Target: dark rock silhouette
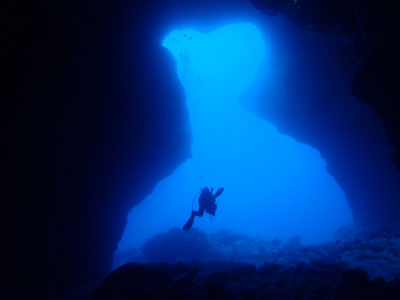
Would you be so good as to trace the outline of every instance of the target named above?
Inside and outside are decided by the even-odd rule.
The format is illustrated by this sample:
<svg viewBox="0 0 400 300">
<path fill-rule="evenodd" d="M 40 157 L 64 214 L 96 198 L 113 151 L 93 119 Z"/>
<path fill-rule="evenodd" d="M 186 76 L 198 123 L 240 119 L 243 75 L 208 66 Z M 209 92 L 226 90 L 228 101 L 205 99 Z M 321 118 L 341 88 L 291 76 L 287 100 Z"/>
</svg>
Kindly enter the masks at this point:
<svg viewBox="0 0 400 300">
<path fill-rule="evenodd" d="M 397 299 L 400 295 L 400 282 L 386 282 L 382 279 L 370 281 L 366 272 L 360 270 L 344 269 L 339 265 L 316 262 L 307 264 L 301 263 L 294 267 L 288 267 L 271 264 L 266 264 L 257 269 L 252 265 L 216 262 L 211 264 L 187 264 L 179 263 L 174 265 L 164 264 L 128 264 L 114 271 L 96 290 L 93 295 L 93 300 L 120 299 L 339 299 Z"/>
<path fill-rule="evenodd" d="M 347 195 L 357 223 L 369 226 L 383 224 L 399 228 L 399 170 L 400 103 L 400 96 L 395 77 L 400 65 L 400 60 L 397 54 L 399 50 L 400 25 L 397 17 L 398 3 L 392 0 L 385 4 L 374 1 L 317 1 L 253 0 L 253 5 L 268 15 L 283 15 L 296 28 L 302 28 L 307 42 L 300 43 L 283 38 L 278 40 L 282 43 L 287 43 L 286 48 L 296 49 L 297 56 L 287 62 L 288 67 L 281 79 L 284 83 L 285 90 L 267 91 L 266 100 L 257 106 L 264 111 L 263 116 L 277 127 L 280 131 L 317 148 L 327 163 L 327 169 L 331 173 Z M 377 117 L 383 122 L 385 129 L 376 121 Z M 397 165 L 397 170 L 393 168 L 393 162 Z M 272 96 L 278 100 L 271 101 Z M 389 146 L 389 141 L 394 150 Z"/>
<path fill-rule="evenodd" d="M 62 293 L 73 286 L 95 282 L 104 278 L 111 268 L 112 256 L 121 237 L 129 210 L 146 196 L 160 179 L 166 176 L 190 155 L 190 129 L 188 125 L 182 88 L 177 77 L 173 57 L 159 44 L 172 25 L 191 20 L 195 25 L 207 15 L 211 23 L 227 6 L 217 2 L 212 10 L 202 4 L 190 4 L 191 13 L 187 14 L 188 5 L 180 7 L 173 1 L 154 0 L 143 2 L 102 0 L 57 2 L 49 1 L 15 3 L 8 0 L 2 13 L 5 25 L 5 65 L 2 70 L 7 78 L 4 92 L 7 96 L 2 110 L 4 165 L 2 169 L 5 179 L 3 194 L 6 225 L 2 227 L 7 238 L 6 261 L 1 271 L 6 280 L 1 282 L 1 294 L 27 299 Z"/>
<path fill-rule="evenodd" d="M 89 2 L 70 2 L 65 6 L 50 2 L 42 6 L 32 4 L 9 13 L 13 25 L 8 46 L 13 52 L 9 76 L 16 76 L 10 100 L 10 113 L 7 126 L 12 129 L 7 135 L 9 150 L 6 168 L 11 185 L 6 188 L 8 200 L 12 205 L 9 215 L 9 270 L 4 289 L 11 289 L 11 294 L 28 293 L 20 298 L 56 294 L 74 285 L 101 280 L 110 270 L 112 256 L 125 226 L 126 216 L 133 205 L 150 192 L 155 183 L 170 172 L 189 155 L 190 130 L 185 124 L 186 117 L 182 89 L 176 76 L 172 56 L 159 45 L 159 34 L 154 27 L 142 28 L 146 18 L 146 6 L 132 18 L 124 15 L 125 10 L 135 11 L 135 7 L 122 2 L 102 1 L 93 4 Z"/>
</svg>

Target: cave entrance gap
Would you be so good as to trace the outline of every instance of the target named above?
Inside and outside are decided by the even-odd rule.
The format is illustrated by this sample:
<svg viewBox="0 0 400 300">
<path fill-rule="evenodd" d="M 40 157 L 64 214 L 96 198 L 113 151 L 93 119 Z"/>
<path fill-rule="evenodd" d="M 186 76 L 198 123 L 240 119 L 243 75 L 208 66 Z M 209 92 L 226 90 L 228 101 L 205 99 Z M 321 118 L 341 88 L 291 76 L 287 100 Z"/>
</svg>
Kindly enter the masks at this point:
<svg viewBox="0 0 400 300">
<path fill-rule="evenodd" d="M 151 194 L 130 212 L 127 226 L 117 252 L 140 247 L 146 239 L 175 227 L 182 227 L 190 215 L 192 208 L 192 200 L 201 187 L 224 187 L 225 191 L 218 201 L 218 209 L 215 217 L 211 222 L 207 215 L 195 220 L 194 227 L 209 233 L 224 230 L 270 239 L 277 238 L 285 240 L 297 234 L 303 243 L 318 243 L 329 239 L 339 227 L 352 223 L 352 215 L 344 193 L 326 169 L 326 164 L 317 150 L 280 133 L 273 126 L 245 109 L 240 103 L 247 99 L 238 99 L 260 73 L 260 68 L 265 69 L 274 57 L 272 49 L 254 24 L 246 23 L 228 25 L 206 34 L 193 29 L 176 30 L 170 33 L 161 44 L 173 54 L 177 62 L 178 76 L 185 90 L 192 132 L 192 157 L 179 166 L 173 173 L 158 183 Z"/>
</svg>

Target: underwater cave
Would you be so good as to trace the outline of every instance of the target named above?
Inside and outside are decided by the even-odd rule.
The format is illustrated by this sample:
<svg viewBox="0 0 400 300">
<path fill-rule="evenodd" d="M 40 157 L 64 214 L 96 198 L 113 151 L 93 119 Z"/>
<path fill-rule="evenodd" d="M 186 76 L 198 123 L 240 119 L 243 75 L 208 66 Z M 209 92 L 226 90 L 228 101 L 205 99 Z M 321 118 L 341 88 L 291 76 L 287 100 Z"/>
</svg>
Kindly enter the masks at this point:
<svg viewBox="0 0 400 300">
<path fill-rule="evenodd" d="M 42 3 L 8 7 L 6 43 L 7 104 L 4 111 L 5 171 L 4 198 L 6 202 L 6 261 L 0 295 L 2 299 L 326 299 L 400 299 L 400 155 L 400 97 L 396 79 L 400 64 L 398 5 L 393 2 L 382 4 L 373 1 L 255 0 L 224 0 L 186 1 L 182 0 L 118 1 L 101 0 Z M 213 208 L 203 208 L 207 196 Z"/>
<path fill-rule="evenodd" d="M 116 255 L 126 252 L 136 253 L 133 248 L 139 248 L 152 237 L 176 227 L 181 227 L 197 202 L 198 191 L 205 186 L 216 187 L 223 186 L 225 190 L 218 203 L 218 212 L 212 222 L 207 216 L 195 221 L 201 231 L 212 233 L 222 230 L 259 238 L 287 240 L 296 236 L 307 244 L 321 243 L 331 239 L 336 231 L 341 227 L 353 224 L 351 212 L 344 193 L 326 169 L 326 164 L 317 150 L 280 133 L 270 124 L 244 107 L 245 103 L 255 102 L 246 98 L 246 94 L 255 96 L 260 87 L 253 83 L 256 76 L 262 76 L 263 81 L 279 76 L 273 71 L 282 67 L 273 62 L 282 60 L 269 39 L 267 45 L 257 27 L 249 23 L 227 25 L 205 34 L 192 29 L 173 30 L 163 41 L 162 45 L 172 52 L 177 62 L 177 73 L 185 91 L 192 134 L 191 156 L 170 175 L 162 180 L 146 198 L 130 212 L 127 226 Z"/>
</svg>

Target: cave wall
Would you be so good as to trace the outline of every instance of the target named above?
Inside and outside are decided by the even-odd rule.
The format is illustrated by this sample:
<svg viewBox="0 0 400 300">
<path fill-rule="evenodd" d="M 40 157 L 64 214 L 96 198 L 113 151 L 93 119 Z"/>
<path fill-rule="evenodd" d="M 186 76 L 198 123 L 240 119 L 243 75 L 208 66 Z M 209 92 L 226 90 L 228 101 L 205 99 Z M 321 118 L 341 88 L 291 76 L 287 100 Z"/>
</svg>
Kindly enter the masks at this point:
<svg viewBox="0 0 400 300">
<path fill-rule="evenodd" d="M 299 30 L 297 37 L 281 41 L 284 47 L 294 49 L 297 55 L 288 59 L 288 67 L 281 79 L 283 83 L 285 96 L 279 95 L 279 90 L 272 102 L 269 98 L 271 91 L 265 94 L 263 103 L 258 106 L 264 111 L 263 116 L 283 132 L 318 149 L 327 163 L 327 168 L 346 193 L 357 223 L 367 226 L 399 228 L 400 206 L 399 208 L 400 178 L 398 167 L 400 124 L 399 95 L 396 81 L 399 63 L 398 52 L 399 22 L 395 15 L 396 5 L 393 1 L 384 4 L 373 1 L 308 1 L 252 0 L 255 6 L 266 14 L 272 16 L 282 16 Z"/>
<path fill-rule="evenodd" d="M 110 269 L 112 256 L 124 228 L 128 211 L 148 194 L 157 182 L 171 172 L 190 154 L 190 128 L 188 128 L 182 90 L 178 82 L 172 57 L 159 45 L 161 38 L 176 24 L 207 22 L 216 26 L 225 21 L 220 19 L 221 12 L 228 19 L 240 20 L 253 12 L 241 1 L 205 1 L 201 3 L 184 4 L 177 1 L 147 1 L 139 5 L 129 1 L 110 1 L 105 0 L 27 3 L 10 1 L 4 15 L 6 22 L 6 81 L 7 106 L 2 110 L 3 118 L 5 162 L 3 198 L 9 206 L 5 212 L 6 216 L 7 260 L 2 271 L 9 280 L 2 282 L 2 293 L 18 294 L 28 299 L 40 295 L 61 293 L 71 286 L 95 282 L 105 276 Z M 372 96 L 379 95 L 388 82 L 382 80 L 381 85 L 369 85 L 370 73 L 381 67 L 382 56 L 369 61 L 364 56 L 353 83 L 354 93 L 363 101 L 369 103 L 385 124 L 393 145 L 398 145 L 398 119 L 394 105 L 397 91 L 392 85 L 387 91 L 388 97 L 378 101 Z M 334 174 L 333 167 L 343 168 L 335 174 L 346 174 L 350 177 L 336 177 L 346 192 L 346 183 L 365 170 L 350 166 L 348 161 L 338 163 L 335 157 L 345 157 L 347 152 L 337 156 L 334 151 L 328 153 L 321 150 Z M 271 4 L 281 4 L 286 1 L 255 1 L 256 6 L 266 13 Z M 321 136 L 303 137 L 294 135 L 319 149 Z M 296 134 L 279 118 L 276 125 L 289 134 Z M 282 5 L 278 5 L 281 13 L 298 26 L 304 25 L 289 16 Z M 303 114 L 299 109 L 297 121 L 302 122 L 312 115 L 313 110 Z M 352 127 L 352 123 L 348 122 L 335 129 L 337 134 Z M 322 103 L 331 109 L 336 105 L 325 101 L 311 103 L 317 106 Z M 362 157 L 356 166 L 360 168 L 368 157 Z M 319 112 L 319 119 L 325 118 L 325 109 Z M 283 111 L 281 115 L 287 119 L 293 115 Z M 357 158 L 357 150 L 351 156 Z M 344 99 L 341 105 L 348 105 Z"/>
<path fill-rule="evenodd" d="M 9 238 L 6 268 L 2 270 L 8 279 L 1 287 L 17 298 L 30 299 L 45 294 L 52 295 L 63 292 L 71 286 L 101 280 L 110 270 L 112 257 L 124 228 L 127 214 L 132 206 L 150 192 L 155 183 L 170 172 L 189 155 L 190 132 L 186 125 L 186 110 L 183 100 L 183 91 L 176 77 L 173 57 L 160 46 L 153 28 L 142 28 L 146 11 L 144 6 L 135 18 L 125 16 L 126 8 L 135 9 L 123 2 L 90 2 L 47 3 L 40 6 L 36 3 L 14 7 L 9 16 L 10 32 L 8 43 L 9 66 L 7 71 L 13 85 L 9 87 L 9 105 L 5 120 L 8 130 L 6 172 L 9 184 L 5 188 L 8 201 L 11 205 L 8 215 L 7 234 Z"/>
<path fill-rule="evenodd" d="M 205 13 L 215 20 L 227 6 L 217 2 L 214 15 L 207 13 L 209 7 L 192 3 L 192 16 L 186 14 L 185 8 L 174 1 L 147 1 L 139 4 L 134 1 L 42 1 L 38 3 L 10 2 L 4 12 L 6 32 L 5 64 L 7 104 L 1 112 L 4 132 L 4 176 L 6 180 L 2 192 L 6 203 L 4 232 L 7 240 L 2 271 L 7 280 L 1 282 L 0 296 L 9 295 L 13 298 L 33 299 L 65 293 L 70 287 L 96 283 L 110 271 L 113 254 L 121 237 L 129 210 L 146 196 L 160 179 L 168 175 L 185 159 L 190 156 L 190 129 L 187 124 L 187 115 L 182 88 L 177 77 L 173 57 L 159 43 L 172 26 L 188 20 L 200 20 Z"/>
<path fill-rule="evenodd" d="M 293 1 L 283 0 L 251 0 L 255 7 L 268 15 L 272 16 L 280 14 L 299 27 L 348 44 L 352 49 L 352 53 L 359 64 L 353 79 L 353 93 L 361 101 L 369 105 L 375 113 L 385 124 L 387 134 L 394 149 L 393 159 L 396 166 L 400 168 L 399 152 L 400 120 L 399 90 L 396 85 L 396 74 L 400 66 L 400 60 L 397 54 L 399 49 L 399 36 L 400 26 L 397 14 L 400 4 L 396 1 L 387 1 L 383 3 L 371 0 L 332 0 L 324 1 L 302 0 Z"/>
</svg>

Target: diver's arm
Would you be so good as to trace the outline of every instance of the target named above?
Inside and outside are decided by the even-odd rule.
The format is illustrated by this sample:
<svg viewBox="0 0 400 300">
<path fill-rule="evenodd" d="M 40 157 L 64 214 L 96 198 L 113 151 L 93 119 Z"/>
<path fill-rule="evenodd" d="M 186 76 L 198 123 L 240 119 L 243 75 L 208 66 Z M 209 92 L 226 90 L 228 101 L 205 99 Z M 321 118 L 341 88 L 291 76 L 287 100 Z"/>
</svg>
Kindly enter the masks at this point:
<svg viewBox="0 0 400 300">
<path fill-rule="evenodd" d="M 219 197 L 223 192 L 224 190 L 224 188 L 222 187 L 218 189 L 217 192 L 212 196 L 215 198 Z"/>
</svg>

